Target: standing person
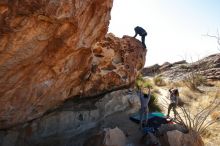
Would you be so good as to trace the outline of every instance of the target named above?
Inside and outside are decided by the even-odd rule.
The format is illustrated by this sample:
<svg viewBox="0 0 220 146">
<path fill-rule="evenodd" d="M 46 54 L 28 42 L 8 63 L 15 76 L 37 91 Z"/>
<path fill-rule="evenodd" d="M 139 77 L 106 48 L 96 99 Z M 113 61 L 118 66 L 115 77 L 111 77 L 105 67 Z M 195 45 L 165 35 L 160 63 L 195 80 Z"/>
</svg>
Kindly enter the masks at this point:
<svg viewBox="0 0 220 146">
<path fill-rule="evenodd" d="M 137 35 L 138 33 L 141 37 L 143 47 L 146 48 L 145 42 L 145 38 L 147 35 L 147 33 L 142 27 L 138 26 L 134 28 L 135 32 L 135 34 L 134 39 Z"/>
<path fill-rule="evenodd" d="M 140 129 L 142 129 L 143 123 L 143 122 L 146 118 L 145 124 L 147 124 L 148 115 L 149 111 L 148 104 L 150 100 L 151 92 L 151 90 L 149 86 L 148 88 L 148 92 L 147 94 L 143 93 L 143 90 L 142 92 L 140 88 L 138 91 L 138 95 L 140 99 L 141 106 L 140 111 Z M 146 88 L 143 89 L 146 90 Z"/>
<path fill-rule="evenodd" d="M 173 88 L 169 89 L 170 97 L 170 104 L 169 104 L 167 117 L 169 117 L 170 111 L 172 108 L 174 113 L 174 118 L 176 118 L 176 114 L 177 114 L 176 108 L 178 103 L 179 93 L 178 89 L 171 89 Z"/>
</svg>

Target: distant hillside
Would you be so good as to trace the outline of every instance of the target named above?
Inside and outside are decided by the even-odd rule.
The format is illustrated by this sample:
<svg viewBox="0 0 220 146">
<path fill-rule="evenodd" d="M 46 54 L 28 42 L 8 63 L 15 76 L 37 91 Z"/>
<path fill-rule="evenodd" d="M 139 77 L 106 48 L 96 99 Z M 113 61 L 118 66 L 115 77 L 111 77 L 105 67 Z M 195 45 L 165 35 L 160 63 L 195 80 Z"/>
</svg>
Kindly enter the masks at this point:
<svg viewBox="0 0 220 146">
<path fill-rule="evenodd" d="M 181 80 L 188 75 L 193 72 L 201 75 L 208 79 L 216 80 L 220 80 L 220 53 L 216 54 L 214 54 L 197 61 L 192 63 L 188 63 L 184 60 L 173 63 L 166 62 L 162 65 L 160 65 L 156 64 L 145 68 L 142 70 L 142 74 L 145 76 L 160 75 L 167 77 L 170 79 L 177 80 Z"/>
</svg>

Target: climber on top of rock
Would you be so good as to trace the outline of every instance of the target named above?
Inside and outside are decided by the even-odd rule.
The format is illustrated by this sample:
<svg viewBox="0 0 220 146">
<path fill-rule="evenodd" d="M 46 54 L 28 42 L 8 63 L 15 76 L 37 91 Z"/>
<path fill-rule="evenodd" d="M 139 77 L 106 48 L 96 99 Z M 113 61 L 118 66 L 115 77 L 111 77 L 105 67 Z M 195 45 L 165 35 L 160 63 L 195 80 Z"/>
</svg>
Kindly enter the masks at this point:
<svg viewBox="0 0 220 146">
<path fill-rule="evenodd" d="M 142 27 L 138 26 L 134 28 L 135 32 L 135 34 L 134 39 L 137 35 L 138 33 L 141 37 L 143 47 L 146 48 L 145 42 L 145 38 L 147 35 L 147 33 Z"/>
</svg>

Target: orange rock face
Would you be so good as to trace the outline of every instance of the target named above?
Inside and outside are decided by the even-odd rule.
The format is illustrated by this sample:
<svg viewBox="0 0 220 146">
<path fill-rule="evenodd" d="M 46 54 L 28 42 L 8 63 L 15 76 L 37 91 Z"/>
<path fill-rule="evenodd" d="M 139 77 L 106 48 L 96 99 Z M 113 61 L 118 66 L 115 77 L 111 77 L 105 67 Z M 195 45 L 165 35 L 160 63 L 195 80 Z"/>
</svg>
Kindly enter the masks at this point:
<svg viewBox="0 0 220 146">
<path fill-rule="evenodd" d="M 129 84 L 133 82 L 138 71 L 144 66 L 146 50 L 142 48 L 141 43 L 137 40 L 130 37 L 125 37 L 120 39 L 108 34 L 104 39 L 107 30 L 110 18 L 110 12 L 112 5 L 112 0 L 25 0 L 21 1 L 17 0 L 8 1 L 4 0 L 0 2 L 0 129 L 5 128 L 37 118 L 44 114 L 48 110 L 54 108 L 63 103 L 63 101 L 71 97 L 75 97 L 79 96 L 83 97 L 94 96 L 103 92 L 110 91 Z M 99 43 L 95 43 L 101 40 Z"/>
<path fill-rule="evenodd" d="M 83 96 L 92 96 L 106 91 L 110 91 L 118 88 L 126 86 L 133 83 L 135 79 L 137 74 L 144 66 L 145 61 L 146 49 L 144 49 L 139 41 L 129 36 L 125 36 L 121 39 L 116 37 L 112 34 L 107 34 L 105 39 L 100 42 L 96 43 L 92 48 L 92 59 L 90 65 L 90 69 L 83 77 L 82 83 L 80 87 L 82 87 L 81 91 Z"/>
</svg>

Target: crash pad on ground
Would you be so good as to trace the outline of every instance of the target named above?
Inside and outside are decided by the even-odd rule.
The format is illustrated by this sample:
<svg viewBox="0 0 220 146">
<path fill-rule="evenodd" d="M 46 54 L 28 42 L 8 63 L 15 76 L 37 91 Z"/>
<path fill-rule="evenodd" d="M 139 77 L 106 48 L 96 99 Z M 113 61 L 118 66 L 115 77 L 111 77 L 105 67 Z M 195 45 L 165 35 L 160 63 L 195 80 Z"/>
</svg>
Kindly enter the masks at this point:
<svg viewBox="0 0 220 146">
<path fill-rule="evenodd" d="M 159 117 L 166 118 L 164 114 L 160 112 L 150 112 L 147 117 L 148 117 L 148 120 L 155 117 Z M 141 122 L 140 121 L 140 113 L 138 112 L 133 114 L 130 116 L 130 118 L 131 120 L 137 123 Z M 146 120 L 146 117 L 144 117 L 144 120 Z"/>
</svg>

